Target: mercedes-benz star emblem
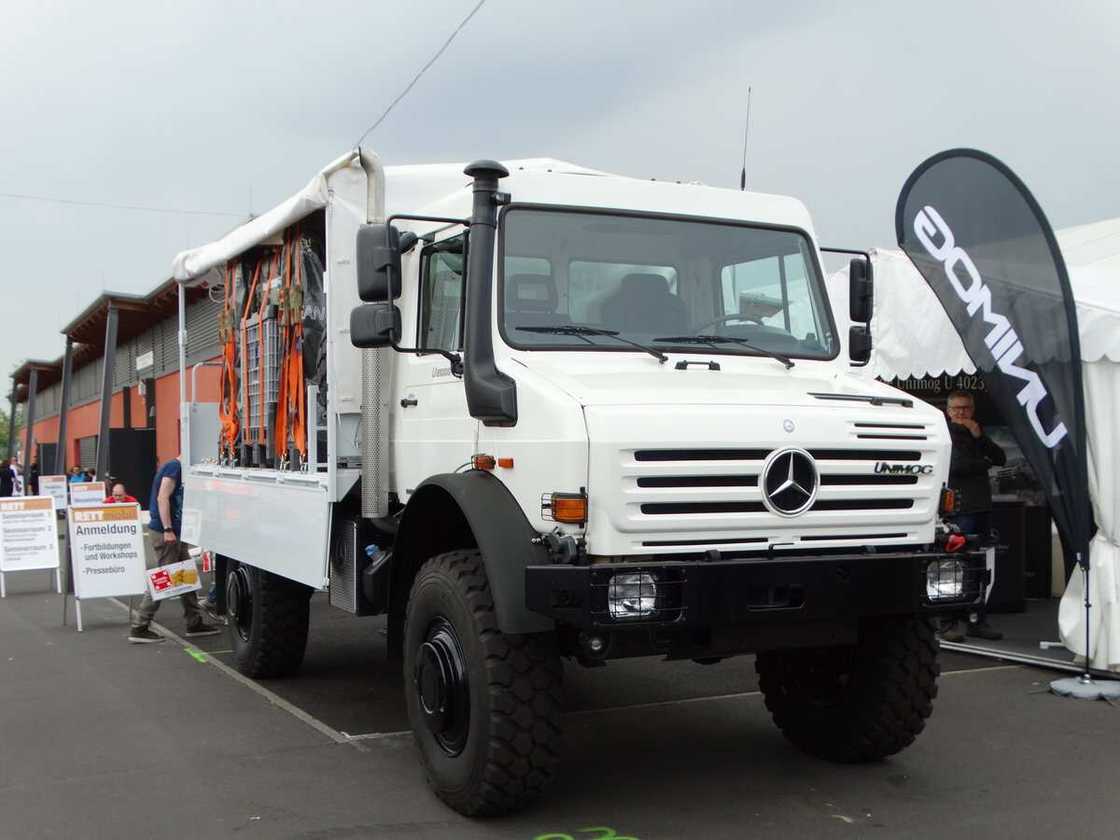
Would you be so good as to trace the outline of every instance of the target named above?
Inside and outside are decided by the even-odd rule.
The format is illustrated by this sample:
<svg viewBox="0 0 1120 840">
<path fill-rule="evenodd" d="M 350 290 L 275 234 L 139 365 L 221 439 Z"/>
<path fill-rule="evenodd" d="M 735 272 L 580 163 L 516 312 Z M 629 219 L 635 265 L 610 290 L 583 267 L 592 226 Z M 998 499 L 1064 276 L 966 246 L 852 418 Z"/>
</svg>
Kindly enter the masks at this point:
<svg viewBox="0 0 1120 840">
<path fill-rule="evenodd" d="M 795 430 L 795 426 L 794 422 L 790 419 L 785 419 L 782 424 L 785 432 L 791 433 Z"/>
<path fill-rule="evenodd" d="M 769 458 L 762 471 L 761 482 L 764 503 L 769 510 L 783 516 L 796 516 L 808 510 L 815 500 L 819 484 L 817 469 L 813 459 L 805 450 L 789 448 L 776 451 Z"/>
</svg>

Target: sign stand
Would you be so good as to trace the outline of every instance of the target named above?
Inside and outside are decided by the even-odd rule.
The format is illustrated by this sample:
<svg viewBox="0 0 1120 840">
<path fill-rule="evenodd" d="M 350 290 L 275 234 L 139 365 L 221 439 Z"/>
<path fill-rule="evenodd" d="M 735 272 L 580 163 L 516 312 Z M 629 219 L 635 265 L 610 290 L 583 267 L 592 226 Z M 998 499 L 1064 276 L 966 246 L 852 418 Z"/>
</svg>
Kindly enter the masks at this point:
<svg viewBox="0 0 1120 840">
<path fill-rule="evenodd" d="M 54 499 L 48 496 L 9 497 L 0 502 L 0 598 L 6 598 L 6 573 L 39 570 L 54 571 L 56 589 L 61 593 L 57 523 Z"/>
<path fill-rule="evenodd" d="M 6 585 L 5 572 L 0 569 L 0 598 L 6 598 Z M 56 590 L 58 594 L 62 594 L 60 571 L 56 568 L 53 572 Z"/>
<path fill-rule="evenodd" d="M 69 528 L 67 527 L 66 563 L 67 575 L 67 584 L 66 591 L 63 595 L 63 609 L 62 620 L 63 626 L 67 625 L 69 599 L 73 594 L 74 598 L 77 632 L 83 632 L 83 628 L 80 599 L 74 593 L 73 567 L 69 533 Z M 64 520 L 68 522 L 68 517 L 64 516 Z"/>
<path fill-rule="evenodd" d="M 120 504 L 72 505 L 69 514 L 67 549 L 70 585 L 66 588 L 73 591 L 78 632 L 83 632 L 81 601 L 85 598 L 116 597 L 132 596 L 147 591 L 144 537 L 138 504 Z M 64 600 L 63 622 L 66 620 L 66 604 Z"/>
</svg>

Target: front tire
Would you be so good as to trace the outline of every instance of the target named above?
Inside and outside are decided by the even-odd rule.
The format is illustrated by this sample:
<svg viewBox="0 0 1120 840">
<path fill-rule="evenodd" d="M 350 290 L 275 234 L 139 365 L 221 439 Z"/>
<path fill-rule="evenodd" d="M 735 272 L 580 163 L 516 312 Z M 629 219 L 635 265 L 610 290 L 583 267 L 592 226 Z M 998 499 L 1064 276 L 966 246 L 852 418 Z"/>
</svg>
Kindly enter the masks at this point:
<svg viewBox="0 0 1120 840">
<path fill-rule="evenodd" d="M 404 675 L 408 715 L 431 789 L 450 807 L 466 816 L 491 816 L 514 811 L 538 796 L 552 778 L 558 762 L 561 736 L 562 667 L 551 636 L 505 635 L 498 630 L 491 594 L 479 550 L 461 550 L 435 556 L 422 566 L 413 583 L 406 612 L 404 634 Z"/>
<path fill-rule="evenodd" d="M 880 760 L 909 746 L 923 729 L 937 694 L 938 647 L 931 622 L 913 617 L 864 621 L 856 646 L 797 649 L 762 652 L 756 658 L 756 668 L 767 707 L 775 722 L 789 740 L 805 752 L 833 761 L 850 763 Z"/>
<path fill-rule="evenodd" d="M 309 587 L 245 564 L 237 564 L 227 572 L 226 588 L 228 625 L 235 665 L 241 673 L 254 678 L 274 678 L 294 674 L 301 666 L 305 653 L 309 622 L 309 603 L 311 592 Z"/>
</svg>

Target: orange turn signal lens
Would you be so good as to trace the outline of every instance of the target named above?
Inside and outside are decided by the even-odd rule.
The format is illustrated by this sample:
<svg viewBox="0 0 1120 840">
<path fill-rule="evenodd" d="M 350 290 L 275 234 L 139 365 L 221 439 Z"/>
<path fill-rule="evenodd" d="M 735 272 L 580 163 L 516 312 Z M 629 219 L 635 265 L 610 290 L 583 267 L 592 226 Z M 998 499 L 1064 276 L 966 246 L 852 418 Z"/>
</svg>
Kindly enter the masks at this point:
<svg viewBox="0 0 1120 840">
<path fill-rule="evenodd" d="M 496 460 L 493 455 L 483 454 L 476 454 L 472 456 L 472 464 L 473 468 L 479 470 L 492 471 L 496 465 Z"/>
<path fill-rule="evenodd" d="M 950 488 L 946 487 L 942 489 L 940 504 L 940 513 L 950 515 L 956 512 L 957 508 L 957 499 L 955 491 Z"/>
<path fill-rule="evenodd" d="M 502 468 L 507 469 L 513 468 L 514 464 L 514 459 L 511 457 L 499 457 L 497 460 L 497 465 Z"/>
<path fill-rule="evenodd" d="M 584 524 L 587 519 L 587 497 L 577 494 L 553 493 L 551 497 L 551 506 L 552 518 L 556 521 L 571 524 Z"/>
</svg>

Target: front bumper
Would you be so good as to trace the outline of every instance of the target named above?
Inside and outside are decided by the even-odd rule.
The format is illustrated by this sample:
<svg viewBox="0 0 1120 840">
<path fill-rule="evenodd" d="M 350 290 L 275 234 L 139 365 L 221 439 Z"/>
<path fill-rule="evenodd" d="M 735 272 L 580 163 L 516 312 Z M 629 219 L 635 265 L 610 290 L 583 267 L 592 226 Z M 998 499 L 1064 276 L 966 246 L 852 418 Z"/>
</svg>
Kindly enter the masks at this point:
<svg viewBox="0 0 1120 840">
<path fill-rule="evenodd" d="M 547 615 L 559 623 L 585 629 L 666 626 L 719 627 L 756 624 L 788 624 L 804 622 L 848 622 L 861 617 L 883 615 L 948 614 L 967 610 L 980 602 L 987 577 L 982 553 L 903 552 L 797 556 L 779 555 L 702 562 L 698 561 L 618 562 L 583 566 L 565 565 L 531 566 L 526 568 L 526 602 L 529 609 Z M 610 578 L 619 574 L 650 573 L 657 581 L 656 610 L 649 616 L 614 618 L 607 605 Z M 927 596 L 927 568 L 932 561 L 959 560 L 965 565 L 962 597 L 949 601 L 931 602 Z"/>
</svg>

